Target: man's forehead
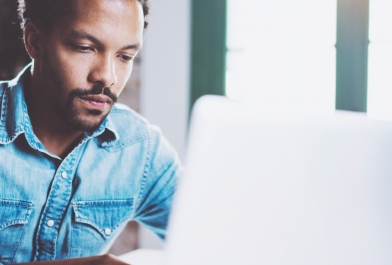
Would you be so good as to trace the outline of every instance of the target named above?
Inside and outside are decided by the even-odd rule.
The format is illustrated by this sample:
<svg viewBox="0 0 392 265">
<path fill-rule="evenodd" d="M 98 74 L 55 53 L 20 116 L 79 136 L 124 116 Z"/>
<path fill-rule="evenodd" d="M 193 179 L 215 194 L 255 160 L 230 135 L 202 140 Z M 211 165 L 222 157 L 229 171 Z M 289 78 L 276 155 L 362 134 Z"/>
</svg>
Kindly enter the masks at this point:
<svg viewBox="0 0 392 265">
<path fill-rule="evenodd" d="M 94 43 L 103 45 L 101 39 L 100 41 L 99 36 L 95 36 L 86 31 L 82 30 L 78 30 L 72 29 L 68 32 L 70 38 L 85 40 L 88 40 Z M 125 44 L 120 48 L 123 50 L 127 49 L 131 49 L 137 51 L 139 51 L 141 48 L 142 44 L 143 43 L 139 42 L 132 43 L 132 41 L 126 42 L 126 39 L 124 39 Z"/>
<path fill-rule="evenodd" d="M 111 12 L 120 13 L 129 13 L 130 11 L 129 9 L 139 5 L 143 13 L 143 10 L 141 4 L 138 0 L 71 0 L 71 8 L 73 15 L 85 15 L 92 12 L 99 12 L 105 14 L 110 14 Z"/>
<path fill-rule="evenodd" d="M 114 41 L 118 37 L 132 43 L 128 43 L 125 45 L 135 45 L 136 37 L 141 43 L 144 27 L 144 17 L 141 5 L 137 0 L 71 0 L 73 3 L 72 11 L 70 15 L 59 19 L 62 29 L 60 30 L 65 30 L 67 35 L 74 37 L 81 38 L 97 39 L 103 42 L 105 38 L 110 38 L 110 41 Z"/>
</svg>

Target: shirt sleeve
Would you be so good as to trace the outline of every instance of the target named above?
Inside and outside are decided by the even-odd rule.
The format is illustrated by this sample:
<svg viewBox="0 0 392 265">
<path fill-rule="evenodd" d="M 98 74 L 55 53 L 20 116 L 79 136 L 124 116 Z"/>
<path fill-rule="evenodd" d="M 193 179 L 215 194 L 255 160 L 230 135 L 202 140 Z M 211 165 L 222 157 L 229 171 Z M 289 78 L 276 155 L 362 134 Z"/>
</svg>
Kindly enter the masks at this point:
<svg viewBox="0 0 392 265">
<path fill-rule="evenodd" d="M 172 206 L 173 198 L 179 178 L 183 169 L 176 152 L 163 136 L 157 128 L 152 128 L 151 133 L 145 167 L 141 190 L 136 207 L 135 216 L 135 220 L 142 224 L 152 231 L 161 239 L 165 239 L 171 206 Z"/>
</svg>

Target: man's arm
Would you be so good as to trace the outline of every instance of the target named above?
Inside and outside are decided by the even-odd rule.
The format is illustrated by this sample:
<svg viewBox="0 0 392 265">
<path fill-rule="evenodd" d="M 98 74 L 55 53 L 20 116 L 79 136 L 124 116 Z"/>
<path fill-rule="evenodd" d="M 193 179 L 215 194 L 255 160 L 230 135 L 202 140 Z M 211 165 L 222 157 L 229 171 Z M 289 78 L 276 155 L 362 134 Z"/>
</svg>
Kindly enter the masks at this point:
<svg viewBox="0 0 392 265">
<path fill-rule="evenodd" d="M 149 145 L 150 148 L 149 153 L 148 162 L 145 167 L 145 183 L 136 204 L 134 219 L 142 224 L 157 235 L 161 240 L 165 239 L 169 216 L 172 204 L 173 197 L 178 181 L 183 170 L 177 154 L 174 149 L 161 134 L 159 129 L 152 127 L 150 133 L 151 141 Z"/>
<path fill-rule="evenodd" d="M 104 254 L 106 255 L 81 258 L 76 258 L 72 259 L 60 260 L 43 261 L 32 263 L 20 263 L 20 265 L 36 264 L 49 265 L 129 265 L 131 264 L 122 261 L 114 256 L 109 254 Z"/>
</svg>

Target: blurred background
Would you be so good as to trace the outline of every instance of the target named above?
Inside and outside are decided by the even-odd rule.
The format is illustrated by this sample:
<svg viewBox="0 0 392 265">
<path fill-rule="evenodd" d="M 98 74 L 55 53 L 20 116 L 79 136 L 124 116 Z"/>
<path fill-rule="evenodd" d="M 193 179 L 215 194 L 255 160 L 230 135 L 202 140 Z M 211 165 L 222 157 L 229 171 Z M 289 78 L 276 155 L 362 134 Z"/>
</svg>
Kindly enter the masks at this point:
<svg viewBox="0 0 392 265">
<path fill-rule="evenodd" d="M 178 151 L 181 159 L 186 163 L 186 144 L 188 120 L 193 103 L 204 94 L 225 95 L 235 100 L 246 101 L 261 105 L 267 111 L 298 111 L 316 113 L 332 112 L 336 109 L 366 112 L 373 118 L 392 120 L 392 114 L 392 28 L 392 16 L 388 15 L 392 7 L 392 1 L 387 0 L 220 0 L 151 0 L 150 26 L 145 36 L 145 47 L 135 63 L 134 70 L 121 98 L 121 102 L 138 111 L 153 123 L 161 127 L 164 134 Z M 0 79 L 6 80 L 14 77 L 29 60 L 24 50 L 16 12 L 16 0 L 0 0 Z M 135 248 L 162 248 L 161 243 L 146 230 L 131 222 L 110 251 L 120 254 Z"/>
</svg>

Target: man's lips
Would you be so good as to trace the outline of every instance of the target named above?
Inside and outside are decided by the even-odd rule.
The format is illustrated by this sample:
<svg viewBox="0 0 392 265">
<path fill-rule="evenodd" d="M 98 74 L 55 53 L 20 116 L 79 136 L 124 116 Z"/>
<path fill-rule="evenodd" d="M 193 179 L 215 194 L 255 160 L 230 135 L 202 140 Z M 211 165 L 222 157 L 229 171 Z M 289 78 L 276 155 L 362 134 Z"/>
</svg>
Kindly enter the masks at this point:
<svg viewBox="0 0 392 265">
<path fill-rule="evenodd" d="M 88 96 L 84 96 L 80 97 L 80 99 L 92 107 L 98 109 L 103 110 L 104 107 L 108 104 L 112 104 L 112 100 L 108 97 L 103 95 L 90 95 Z"/>
</svg>

